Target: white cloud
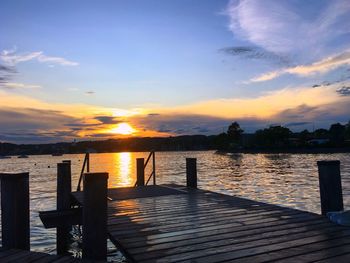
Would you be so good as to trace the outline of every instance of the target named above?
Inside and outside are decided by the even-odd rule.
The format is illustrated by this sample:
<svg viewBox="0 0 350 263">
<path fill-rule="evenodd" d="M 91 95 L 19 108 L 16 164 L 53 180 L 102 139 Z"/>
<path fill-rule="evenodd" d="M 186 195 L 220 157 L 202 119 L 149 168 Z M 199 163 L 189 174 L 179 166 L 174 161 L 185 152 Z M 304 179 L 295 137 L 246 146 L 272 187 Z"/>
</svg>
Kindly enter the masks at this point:
<svg viewBox="0 0 350 263">
<path fill-rule="evenodd" d="M 288 1 L 272 0 L 231 0 L 228 5 L 226 12 L 230 19 L 229 28 L 236 38 L 247 41 L 267 51 L 280 55 L 285 55 L 292 58 L 293 66 L 283 67 L 260 75 L 252 79 L 248 82 L 258 82 L 271 80 L 285 74 L 290 74 L 300 76 L 309 76 L 313 74 L 325 73 L 341 66 L 349 64 L 350 56 L 349 46 L 350 26 L 350 4 L 349 0 L 336 0 L 323 2 L 317 1 L 311 4 L 303 0 Z M 314 12 L 310 12 L 311 8 Z"/>
<path fill-rule="evenodd" d="M 50 63 L 50 67 L 52 64 L 56 64 L 64 66 L 77 66 L 80 64 L 77 62 L 71 61 L 61 57 L 55 57 L 44 55 L 45 54 L 41 51 L 25 53 L 18 54 L 15 49 L 11 49 L 13 50 L 3 50 L 0 54 L 0 59 L 6 63 L 11 65 L 15 65 L 19 63 L 34 60 L 36 60 L 41 63 Z"/>
<path fill-rule="evenodd" d="M 67 60 L 67 59 L 59 57 L 50 57 L 42 54 L 37 58 L 39 62 L 49 63 L 53 64 L 57 64 L 65 66 L 75 66 L 79 65 L 79 63 Z"/>
<path fill-rule="evenodd" d="M 39 89 L 42 87 L 39 85 L 33 85 L 21 83 L 12 82 L 9 82 L 2 84 L 1 88 L 2 87 L 10 90 L 21 89 Z"/>
<path fill-rule="evenodd" d="M 308 76 L 313 75 L 319 73 L 325 73 L 332 70 L 344 65 L 350 65 L 350 51 L 347 51 L 340 54 L 326 58 L 308 65 L 301 65 L 270 72 L 266 73 L 252 79 L 251 82 L 259 82 L 271 80 L 285 74 L 289 74 L 301 76 Z"/>
<path fill-rule="evenodd" d="M 304 0 L 292 1 L 268 0 L 242 0 L 238 2 L 231 0 L 228 5 L 227 12 L 230 19 L 229 29 L 236 35 L 249 41 L 254 44 L 272 52 L 292 53 L 296 54 L 301 52 L 302 56 L 307 55 L 309 59 L 314 54 L 322 54 L 330 42 L 343 35 L 350 32 L 350 4 L 348 0 L 336 0 L 330 1 L 325 5 L 315 3 L 313 7 L 320 15 L 314 16 L 302 9 L 307 4 Z"/>
</svg>

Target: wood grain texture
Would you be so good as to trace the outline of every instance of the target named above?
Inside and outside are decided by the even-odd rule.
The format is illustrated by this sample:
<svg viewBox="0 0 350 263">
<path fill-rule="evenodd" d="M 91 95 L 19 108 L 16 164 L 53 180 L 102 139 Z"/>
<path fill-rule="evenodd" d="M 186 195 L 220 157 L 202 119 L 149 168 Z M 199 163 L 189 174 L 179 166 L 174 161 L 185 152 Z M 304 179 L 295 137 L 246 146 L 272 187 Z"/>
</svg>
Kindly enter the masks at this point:
<svg viewBox="0 0 350 263">
<path fill-rule="evenodd" d="M 269 261 L 290 262 L 311 262 L 315 261 L 332 262 L 336 258 L 348 259 L 350 255 L 350 228 L 336 225 L 323 216 L 298 210 L 202 190 L 173 185 L 146 187 L 115 189 L 109 189 L 108 193 L 116 198 L 108 202 L 108 231 L 111 241 L 123 251 L 130 261 L 139 262 L 265 262 Z M 73 194 L 80 201 L 79 195 Z"/>
</svg>

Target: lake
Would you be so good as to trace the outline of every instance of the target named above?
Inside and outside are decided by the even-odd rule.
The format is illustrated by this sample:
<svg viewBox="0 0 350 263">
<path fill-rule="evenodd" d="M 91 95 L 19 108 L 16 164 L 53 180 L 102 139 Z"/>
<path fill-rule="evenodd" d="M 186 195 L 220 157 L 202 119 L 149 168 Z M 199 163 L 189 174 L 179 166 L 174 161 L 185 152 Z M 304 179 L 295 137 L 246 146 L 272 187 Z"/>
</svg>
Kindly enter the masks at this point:
<svg viewBox="0 0 350 263">
<path fill-rule="evenodd" d="M 185 184 L 185 157 L 192 157 L 197 158 L 198 179 L 198 187 L 217 192 L 244 197 L 251 199 L 300 209 L 320 214 L 320 208 L 317 167 L 316 162 L 320 160 L 341 160 L 341 167 L 344 201 L 345 208 L 350 209 L 350 153 L 332 154 L 218 154 L 213 151 L 197 151 L 195 152 L 156 152 L 156 171 L 158 184 L 167 183 Z M 30 172 L 31 226 L 31 250 L 40 251 L 51 253 L 55 253 L 55 230 L 45 230 L 38 216 L 38 211 L 56 209 L 56 164 L 64 160 L 72 160 L 73 184 L 73 190 L 76 188 L 84 157 L 83 153 L 61 156 L 50 156 L 46 155 L 32 156 L 26 159 L 19 159 L 15 157 L 8 159 L 0 159 L 0 172 Z M 136 158 L 142 157 L 147 158 L 148 153 L 112 153 L 90 154 L 91 172 L 109 172 L 109 187 L 134 186 L 136 177 Z M 115 251 L 114 255 L 117 259 L 120 255 Z M 145 174 L 148 178 L 149 170 Z"/>
</svg>

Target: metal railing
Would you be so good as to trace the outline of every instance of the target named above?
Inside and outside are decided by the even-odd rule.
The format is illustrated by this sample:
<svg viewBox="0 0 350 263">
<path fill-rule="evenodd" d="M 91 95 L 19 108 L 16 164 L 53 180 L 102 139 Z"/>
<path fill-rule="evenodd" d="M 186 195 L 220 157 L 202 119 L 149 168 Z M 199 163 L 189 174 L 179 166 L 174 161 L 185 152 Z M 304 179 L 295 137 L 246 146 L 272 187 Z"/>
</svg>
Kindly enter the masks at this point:
<svg viewBox="0 0 350 263">
<path fill-rule="evenodd" d="M 156 176 L 155 157 L 155 151 L 151 151 L 148 156 L 145 163 L 144 164 L 143 168 L 144 172 L 145 170 L 150 161 L 152 157 L 152 171 L 147 180 L 145 185 L 147 185 L 153 176 L 153 185 L 156 185 Z M 84 172 L 90 172 L 90 154 L 88 153 L 86 153 L 84 159 L 82 168 L 79 179 L 77 187 L 77 191 L 81 191 L 81 184 Z M 134 186 L 137 186 L 137 182 L 136 182 Z"/>
<path fill-rule="evenodd" d="M 145 163 L 144 164 L 143 168 L 144 172 L 152 157 L 152 171 L 147 180 L 145 184 L 146 185 L 147 185 L 152 177 L 153 177 L 153 185 L 156 185 L 156 176 L 155 159 L 155 151 L 151 151 L 148 156 Z M 138 184 L 137 180 L 134 186 L 136 187 Z"/>
<path fill-rule="evenodd" d="M 144 169 L 146 169 L 146 167 L 151 157 L 152 157 L 152 171 L 146 182 L 146 186 L 152 177 L 153 175 L 153 185 L 156 185 L 156 179 L 155 162 L 155 151 L 151 151 L 144 165 Z"/>
<path fill-rule="evenodd" d="M 81 191 L 81 184 L 82 178 L 86 167 L 86 172 L 90 172 L 90 154 L 88 153 L 86 153 L 85 156 L 82 168 L 79 179 L 77 189 L 77 191 Z"/>
</svg>

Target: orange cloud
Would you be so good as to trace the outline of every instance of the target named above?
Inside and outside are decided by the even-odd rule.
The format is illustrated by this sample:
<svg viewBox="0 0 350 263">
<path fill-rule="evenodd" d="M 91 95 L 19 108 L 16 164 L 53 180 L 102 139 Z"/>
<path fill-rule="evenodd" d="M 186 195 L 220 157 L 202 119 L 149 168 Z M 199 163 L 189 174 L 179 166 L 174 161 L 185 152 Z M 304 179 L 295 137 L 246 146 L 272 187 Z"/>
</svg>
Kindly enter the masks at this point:
<svg viewBox="0 0 350 263">
<path fill-rule="evenodd" d="M 261 82 L 271 80 L 285 74 L 289 74 L 303 76 L 307 76 L 319 73 L 324 73 L 335 69 L 341 66 L 346 65 L 350 65 L 350 51 L 347 51 L 340 54 L 326 58 L 316 62 L 309 65 L 300 65 L 293 67 L 283 69 L 266 73 L 252 79 L 251 78 L 251 82 Z"/>
<path fill-rule="evenodd" d="M 181 134 L 209 134 L 222 132 L 230 121 L 237 120 L 248 125 L 253 129 L 278 120 L 279 122 L 288 121 L 292 122 L 316 119 L 325 114 L 336 116 L 349 116 L 350 96 L 341 96 L 338 91 L 341 84 L 334 84 L 315 88 L 305 87 L 285 88 L 277 91 L 269 92 L 254 98 L 239 98 L 211 100 L 173 107 L 154 107 L 131 109 L 121 109 L 82 104 L 49 103 L 28 97 L 18 95 L 0 90 L 0 125 L 7 128 L 2 130 L 3 136 L 11 136 L 25 130 L 28 136 L 37 134 L 37 138 L 56 138 L 56 140 L 72 140 L 77 138 L 94 139 L 99 138 L 104 139 L 109 138 L 135 136 L 139 137 L 166 136 Z M 119 131 L 115 128 L 121 123 L 131 126 Z"/>
</svg>

